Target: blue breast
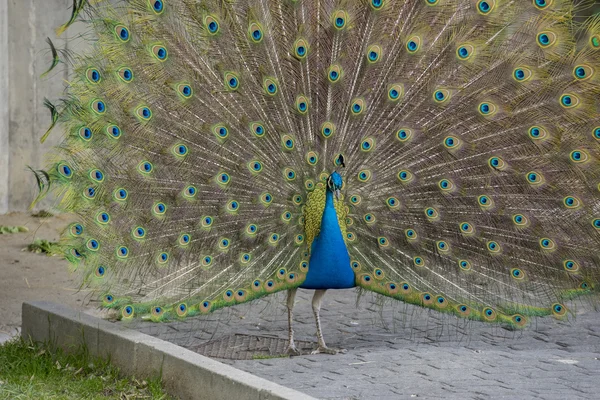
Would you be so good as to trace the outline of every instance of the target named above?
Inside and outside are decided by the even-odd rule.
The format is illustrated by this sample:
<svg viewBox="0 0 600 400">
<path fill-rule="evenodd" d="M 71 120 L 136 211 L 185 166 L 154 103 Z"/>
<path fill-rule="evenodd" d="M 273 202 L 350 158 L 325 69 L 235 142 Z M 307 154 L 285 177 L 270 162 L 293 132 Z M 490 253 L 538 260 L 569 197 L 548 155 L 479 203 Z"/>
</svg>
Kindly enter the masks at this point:
<svg viewBox="0 0 600 400">
<path fill-rule="evenodd" d="M 346 246 L 341 232 L 333 202 L 333 192 L 327 191 L 326 203 L 323 215 L 319 234 L 312 244 L 309 268 L 306 279 L 300 287 L 310 289 L 339 289 L 355 287 L 355 276 L 350 264 L 350 260 Z"/>
</svg>

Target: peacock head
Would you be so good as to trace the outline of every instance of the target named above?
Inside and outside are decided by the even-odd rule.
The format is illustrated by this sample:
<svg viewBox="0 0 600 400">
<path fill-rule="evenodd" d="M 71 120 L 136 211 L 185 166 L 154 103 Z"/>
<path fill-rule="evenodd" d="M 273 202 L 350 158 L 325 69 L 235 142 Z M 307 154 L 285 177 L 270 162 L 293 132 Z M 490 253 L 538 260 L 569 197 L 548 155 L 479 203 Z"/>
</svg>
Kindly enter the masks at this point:
<svg viewBox="0 0 600 400">
<path fill-rule="evenodd" d="M 327 181 L 327 184 L 328 190 L 335 194 L 337 200 L 338 198 L 339 201 L 340 191 L 342 188 L 343 184 L 343 180 L 341 176 L 338 172 L 334 172 L 328 177 Z"/>
</svg>

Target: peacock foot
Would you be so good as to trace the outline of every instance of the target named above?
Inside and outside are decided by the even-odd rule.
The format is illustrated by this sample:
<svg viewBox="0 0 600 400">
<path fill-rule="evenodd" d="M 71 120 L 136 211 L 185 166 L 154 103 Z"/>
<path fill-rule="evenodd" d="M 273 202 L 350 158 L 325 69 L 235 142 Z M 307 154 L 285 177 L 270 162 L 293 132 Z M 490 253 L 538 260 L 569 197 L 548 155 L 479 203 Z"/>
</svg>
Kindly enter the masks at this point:
<svg viewBox="0 0 600 400">
<path fill-rule="evenodd" d="M 287 355 L 292 356 L 299 356 L 303 354 L 297 349 L 295 345 L 290 345 L 287 350 L 286 353 Z"/>
<path fill-rule="evenodd" d="M 311 354 L 326 354 L 335 355 L 339 353 L 345 354 L 348 351 L 345 349 L 341 349 L 331 348 L 324 346 L 318 346 L 318 348 L 312 351 Z"/>
</svg>

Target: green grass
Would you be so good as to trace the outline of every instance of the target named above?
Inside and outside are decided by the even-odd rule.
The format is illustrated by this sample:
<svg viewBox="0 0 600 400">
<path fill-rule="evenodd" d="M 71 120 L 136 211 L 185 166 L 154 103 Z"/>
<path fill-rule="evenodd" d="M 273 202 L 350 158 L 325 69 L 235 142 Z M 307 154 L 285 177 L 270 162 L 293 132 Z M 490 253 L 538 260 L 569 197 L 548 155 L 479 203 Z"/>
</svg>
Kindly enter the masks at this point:
<svg viewBox="0 0 600 400">
<path fill-rule="evenodd" d="M 49 255 L 47 256 L 52 256 L 61 254 L 60 247 L 59 249 L 58 243 L 49 241 L 44 239 L 36 239 L 35 241 L 27 246 L 27 251 L 35 253 L 43 253 Z"/>
<path fill-rule="evenodd" d="M 26 227 L 22 226 L 4 226 L 0 225 L 0 234 L 11 234 L 28 232 L 30 230 Z"/>
<path fill-rule="evenodd" d="M 47 399 L 65 400 L 94 399 L 171 399 L 162 389 L 159 380 L 143 381 L 119 376 L 119 370 L 108 362 L 92 357 L 83 349 L 71 354 L 66 354 L 60 350 L 52 351 L 47 347 L 25 342 L 21 339 L 15 339 L 0 346 L 0 400 Z"/>
</svg>

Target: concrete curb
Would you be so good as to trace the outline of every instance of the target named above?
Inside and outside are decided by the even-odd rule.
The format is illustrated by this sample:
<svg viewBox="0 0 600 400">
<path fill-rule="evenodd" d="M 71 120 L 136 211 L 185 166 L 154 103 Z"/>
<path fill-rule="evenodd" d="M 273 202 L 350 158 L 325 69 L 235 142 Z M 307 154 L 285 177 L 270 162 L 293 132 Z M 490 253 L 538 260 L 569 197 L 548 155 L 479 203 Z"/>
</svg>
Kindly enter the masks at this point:
<svg viewBox="0 0 600 400">
<path fill-rule="evenodd" d="M 112 363 L 120 368 L 124 373 L 138 377 L 153 377 L 160 376 L 168 393 L 183 399 L 293 400 L 315 400 L 314 398 L 294 390 L 279 385 L 203 356 L 173 344 L 89 315 L 58 304 L 47 302 L 25 302 L 22 308 L 22 337 L 39 342 L 49 342 L 58 347 L 68 350 L 85 344 L 91 355 L 110 359 Z"/>
</svg>

